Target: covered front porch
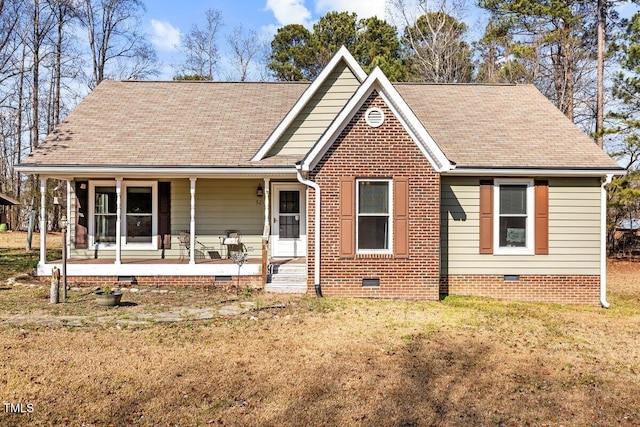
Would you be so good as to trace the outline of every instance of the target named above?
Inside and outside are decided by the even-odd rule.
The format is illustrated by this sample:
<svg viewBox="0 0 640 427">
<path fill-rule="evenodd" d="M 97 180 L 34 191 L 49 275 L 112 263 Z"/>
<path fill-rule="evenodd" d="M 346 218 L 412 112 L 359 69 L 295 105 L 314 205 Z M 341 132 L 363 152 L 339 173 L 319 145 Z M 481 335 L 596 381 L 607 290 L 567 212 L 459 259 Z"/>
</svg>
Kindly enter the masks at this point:
<svg viewBox="0 0 640 427">
<path fill-rule="evenodd" d="M 245 174 L 237 176 L 207 176 L 189 177 L 173 176 L 154 178 L 148 176 L 114 177 L 101 176 L 66 179 L 66 215 L 68 219 L 66 242 L 66 272 L 68 281 L 74 283 L 91 281 L 100 284 L 131 278 L 143 283 L 198 284 L 235 280 L 240 276 L 245 284 L 254 287 L 266 285 L 271 257 L 302 258 L 306 257 L 306 187 L 291 179 L 295 176 L 281 174 L 264 177 Z M 40 245 L 41 249 L 37 271 L 39 276 L 50 276 L 54 266 L 62 269 L 62 260 L 46 262 L 46 233 L 41 233 Z M 47 230 L 46 178 L 41 178 L 41 207 L 40 230 Z M 227 240 L 230 235 L 236 238 L 231 246 Z"/>
</svg>

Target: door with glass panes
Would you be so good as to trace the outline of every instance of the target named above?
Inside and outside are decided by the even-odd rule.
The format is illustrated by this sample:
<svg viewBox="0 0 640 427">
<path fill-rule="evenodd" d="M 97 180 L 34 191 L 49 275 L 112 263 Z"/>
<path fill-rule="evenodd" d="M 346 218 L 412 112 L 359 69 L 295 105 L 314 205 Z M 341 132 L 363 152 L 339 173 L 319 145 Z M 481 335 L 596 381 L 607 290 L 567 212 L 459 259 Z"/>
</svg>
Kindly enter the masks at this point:
<svg viewBox="0 0 640 427">
<path fill-rule="evenodd" d="M 271 234 L 272 257 L 299 257 L 306 256 L 306 208 L 305 187 L 301 185 L 293 183 L 276 183 L 272 184 Z"/>
</svg>

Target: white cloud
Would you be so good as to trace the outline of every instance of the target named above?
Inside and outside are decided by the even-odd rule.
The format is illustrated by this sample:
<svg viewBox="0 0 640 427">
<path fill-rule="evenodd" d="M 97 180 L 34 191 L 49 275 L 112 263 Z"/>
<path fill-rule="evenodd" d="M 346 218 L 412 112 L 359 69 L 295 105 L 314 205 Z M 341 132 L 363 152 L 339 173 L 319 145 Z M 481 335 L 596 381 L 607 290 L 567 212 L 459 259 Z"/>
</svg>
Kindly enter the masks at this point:
<svg viewBox="0 0 640 427">
<path fill-rule="evenodd" d="M 296 24 L 300 24 L 308 26 L 311 18 L 311 12 L 304 6 L 304 0 L 267 0 L 266 9 L 272 11 L 276 19 L 280 25 Z"/>
<path fill-rule="evenodd" d="M 280 25 L 270 24 L 269 25 L 265 25 L 260 28 L 260 35 L 264 38 L 268 40 L 272 40 L 275 35 L 277 34 L 277 30 L 282 27 Z"/>
<path fill-rule="evenodd" d="M 361 19 L 376 16 L 381 19 L 385 19 L 385 0 L 316 0 L 315 12 L 322 16 L 330 11 L 334 11 L 343 12 L 341 11 L 355 12 L 358 18 Z"/>
<path fill-rule="evenodd" d="M 180 30 L 174 27 L 168 22 L 159 21 L 151 18 L 151 24 L 153 28 L 153 34 L 151 37 L 152 42 L 157 48 L 167 50 L 176 50 L 180 42 L 180 37 L 181 35 Z"/>
</svg>

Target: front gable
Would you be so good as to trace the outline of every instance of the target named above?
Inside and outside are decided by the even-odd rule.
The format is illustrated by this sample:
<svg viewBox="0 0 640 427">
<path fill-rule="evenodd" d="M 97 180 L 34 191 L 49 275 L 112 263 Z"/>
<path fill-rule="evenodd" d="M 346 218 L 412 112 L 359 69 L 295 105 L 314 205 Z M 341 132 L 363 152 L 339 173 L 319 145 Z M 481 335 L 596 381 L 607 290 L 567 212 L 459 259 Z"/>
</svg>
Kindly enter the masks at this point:
<svg viewBox="0 0 640 427">
<path fill-rule="evenodd" d="M 324 293 L 329 296 L 345 294 L 362 297 L 383 297 L 387 295 L 400 295 L 405 298 L 420 298 L 437 299 L 439 278 L 440 174 L 425 156 L 378 90 L 373 89 L 308 174 L 308 178 L 320 187 L 320 200 L 321 232 L 319 236 L 322 260 L 321 279 Z M 366 113 L 373 110 L 385 118 L 381 123 L 366 119 Z M 315 207 L 315 198 L 309 198 L 310 210 Z"/>
<path fill-rule="evenodd" d="M 381 101 L 388 110 L 387 116 L 391 116 L 400 123 L 403 130 L 408 135 L 436 172 L 443 172 L 453 170 L 455 166 L 446 156 L 411 110 L 380 69 L 376 68 L 366 79 L 319 140 L 307 154 L 301 162 L 301 169 L 308 172 L 314 168 L 354 117 L 358 114 L 362 107 L 373 94 L 379 95 Z M 373 120 L 377 120 L 380 113 L 373 110 Z M 373 129 L 377 129 L 376 124 L 368 124 Z M 370 114 L 366 110 L 364 114 Z"/>
<path fill-rule="evenodd" d="M 296 156 L 300 159 L 305 156 L 321 136 L 359 87 L 362 81 L 366 78 L 366 74 L 347 49 L 343 46 L 334 56 L 320 74 L 307 89 L 252 159 L 258 161 L 268 157 L 279 156 Z"/>
</svg>

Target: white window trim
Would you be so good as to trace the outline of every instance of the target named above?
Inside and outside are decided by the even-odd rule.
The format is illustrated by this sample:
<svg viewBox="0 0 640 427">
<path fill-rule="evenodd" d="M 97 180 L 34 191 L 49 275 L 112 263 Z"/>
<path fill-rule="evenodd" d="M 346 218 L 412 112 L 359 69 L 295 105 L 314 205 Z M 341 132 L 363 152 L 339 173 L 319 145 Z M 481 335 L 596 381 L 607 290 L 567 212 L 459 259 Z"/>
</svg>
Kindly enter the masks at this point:
<svg viewBox="0 0 640 427">
<path fill-rule="evenodd" d="M 89 220 L 88 227 L 89 247 L 92 249 L 96 248 L 101 249 L 115 249 L 116 245 L 115 243 L 96 243 L 95 234 L 95 187 L 116 187 L 116 181 L 89 181 Z"/>
<path fill-rule="evenodd" d="M 356 242 L 356 254 L 393 254 L 393 194 L 393 179 L 371 179 L 363 178 L 361 179 L 356 179 L 355 204 L 355 208 L 356 216 L 355 220 Z M 359 249 L 359 218 L 360 214 L 359 209 L 359 184 L 362 182 L 386 182 L 388 185 L 389 194 L 388 201 L 388 214 L 386 215 L 381 214 L 377 215 L 373 214 L 366 214 L 369 216 L 388 216 L 388 249 Z"/>
<path fill-rule="evenodd" d="M 534 183 L 533 179 L 520 179 L 515 178 L 511 179 L 498 179 L 494 180 L 493 221 L 493 229 L 494 255 L 534 255 L 534 217 L 535 213 L 534 208 Z M 500 247 L 500 185 L 526 185 L 527 208 L 526 227 L 526 246 L 522 247 Z"/>
<path fill-rule="evenodd" d="M 156 249 L 158 248 L 157 239 L 157 231 L 158 215 L 157 208 L 158 202 L 157 197 L 157 181 L 123 181 L 122 187 L 121 206 L 121 217 L 122 249 L 138 249 L 143 250 Z M 127 187 L 151 187 L 152 191 L 152 218 L 151 243 L 127 243 L 127 219 Z"/>
<path fill-rule="evenodd" d="M 121 213 L 120 217 L 121 231 L 121 248 L 129 250 L 153 250 L 157 249 L 157 226 L 158 222 L 157 201 L 157 181 L 122 181 L 121 192 Z M 128 186 L 133 187 L 152 187 L 152 238 L 151 243 L 127 243 L 126 238 L 126 202 L 127 204 L 126 190 Z M 116 181 L 101 180 L 103 181 L 89 181 L 89 219 L 88 230 L 90 246 L 92 248 L 111 250 L 115 250 L 117 244 L 113 243 L 96 243 L 95 238 L 95 187 L 108 186 L 116 187 Z"/>
</svg>

